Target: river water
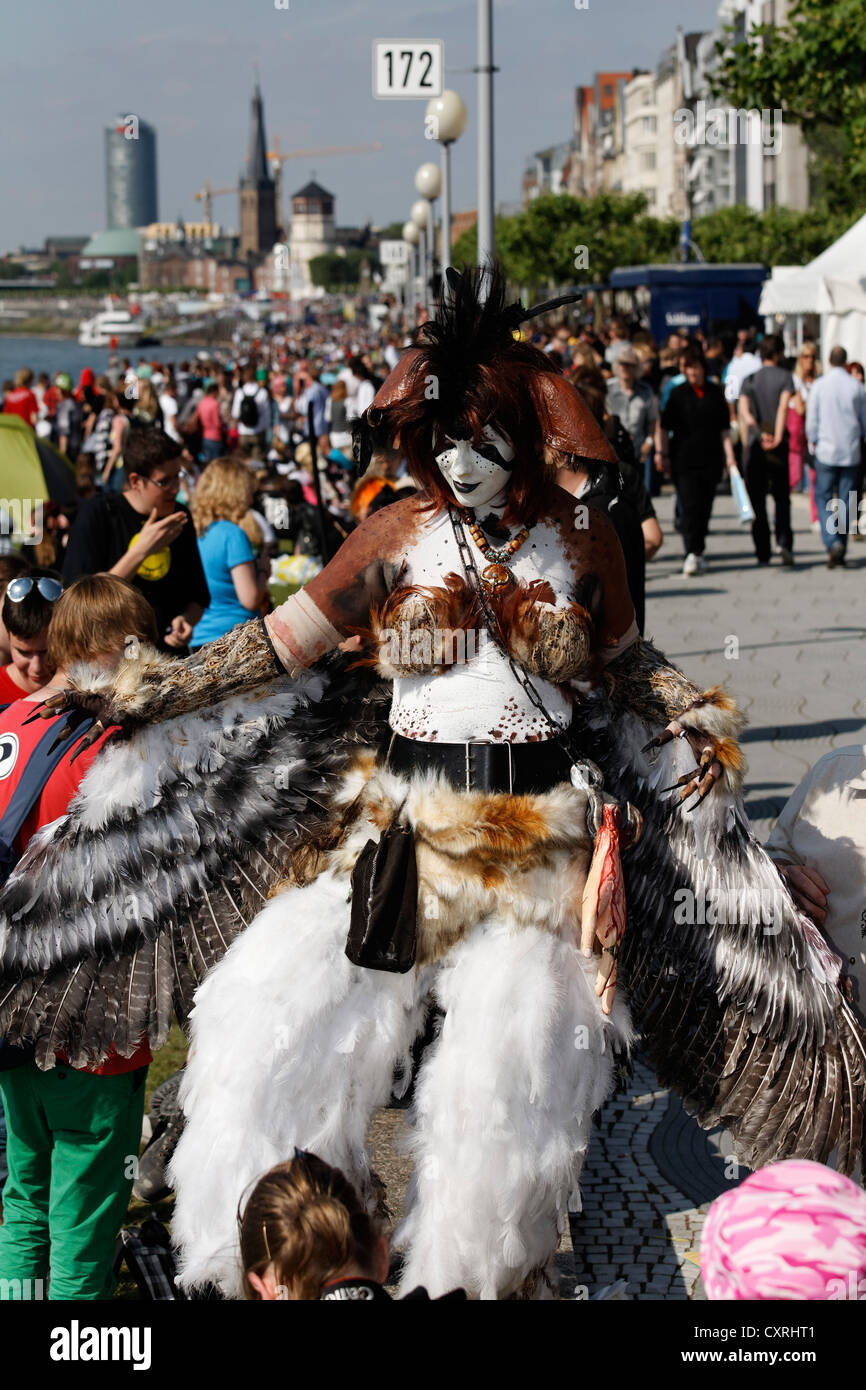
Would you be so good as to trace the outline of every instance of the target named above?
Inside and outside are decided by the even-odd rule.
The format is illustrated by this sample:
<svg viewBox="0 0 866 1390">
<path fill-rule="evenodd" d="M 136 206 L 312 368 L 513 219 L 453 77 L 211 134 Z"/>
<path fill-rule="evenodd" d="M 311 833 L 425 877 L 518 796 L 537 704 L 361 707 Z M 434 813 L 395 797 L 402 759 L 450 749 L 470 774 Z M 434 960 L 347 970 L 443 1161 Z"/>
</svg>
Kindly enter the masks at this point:
<svg viewBox="0 0 866 1390">
<path fill-rule="evenodd" d="M 51 375 L 60 371 L 68 372 L 76 384 L 81 369 L 91 367 L 96 375 L 107 371 L 110 353 L 108 348 L 83 347 L 74 339 L 20 338 L 0 334 L 0 382 L 13 377 L 19 368 L 28 367 L 37 375 L 43 371 Z M 121 350 L 117 353 L 118 359 L 127 356 L 134 365 L 143 356 L 153 361 L 178 363 L 182 360 L 188 360 L 199 351 L 209 351 L 206 344 L 180 344 L 169 342 L 164 345 Z M 227 345 L 223 345 L 222 352 L 228 351 Z"/>
</svg>

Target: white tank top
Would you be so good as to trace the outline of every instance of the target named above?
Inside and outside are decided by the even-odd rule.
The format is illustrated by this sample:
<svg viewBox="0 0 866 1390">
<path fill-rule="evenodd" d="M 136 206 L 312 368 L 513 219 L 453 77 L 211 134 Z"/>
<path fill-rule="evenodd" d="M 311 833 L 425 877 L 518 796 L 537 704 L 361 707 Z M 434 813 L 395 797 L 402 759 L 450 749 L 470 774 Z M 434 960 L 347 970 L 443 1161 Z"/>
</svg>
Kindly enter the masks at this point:
<svg viewBox="0 0 866 1390">
<path fill-rule="evenodd" d="M 478 634 L 465 634 L 466 661 L 456 661 L 443 675 L 432 672 L 395 678 L 389 723 L 392 730 L 405 737 L 430 742 L 503 742 L 518 743 L 549 739 L 553 733 L 550 724 L 534 705 L 511 669 L 507 657 L 482 627 Z M 555 529 L 545 522 L 539 523 L 508 564 L 514 576 L 525 584 L 541 578 L 552 586 L 558 607 L 570 604 L 574 578 Z M 448 513 L 441 513 L 429 522 L 406 555 L 407 567 L 399 582 L 440 588 L 449 571 L 463 576 L 463 566 Z M 559 687 L 534 674 L 530 678 L 551 717 L 563 728 L 571 723 L 571 705 Z M 466 529 L 465 536 L 480 574 L 487 562 Z"/>
</svg>

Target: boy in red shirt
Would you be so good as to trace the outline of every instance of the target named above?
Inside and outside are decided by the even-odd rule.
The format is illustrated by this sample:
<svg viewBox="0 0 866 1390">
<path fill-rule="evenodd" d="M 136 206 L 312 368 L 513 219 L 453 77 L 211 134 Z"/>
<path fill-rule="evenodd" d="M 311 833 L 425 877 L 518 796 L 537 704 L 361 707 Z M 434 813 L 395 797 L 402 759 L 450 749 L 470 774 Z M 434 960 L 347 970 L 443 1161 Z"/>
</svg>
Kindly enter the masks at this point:
<svg viewBox="0 0 866 1390">
<path fill-rule="evenodd" d="M 9 581 L 3 601 L 2 618 L 10 646 L 11 661 L 0 669 L 0 708 L 35 692 L 47 684 L 52 672 L 47 652 L 49 627 L 55 604 L 63 590 L 62 580 L 54 570 L 34 569 Z"/>
<path fill-rule="evenodd" d="M 3 1192 L 3 1224 L 0 1228 L 0 1300 L 50 1277 L 48 1296 L 51 1300 L 110 1299 L 115 1285 L 112 1267 L 116 1236 L 127 1209 L 141 1134 L 146 1072 L 152 1055 L 145 1035 L 137 1051 L 130 1059 L 112 1055 L 95 1069 L 72 1069 L 59 1052 L 55 1068 L 42 1072 L 32 1060 L 0 1072 L 0 1095 L 6 1115 L 8 1176 Z M 157 643 L 153 609 L 136 589 L 114 576 L 97 575 L 80 578 L 56 601 L 48 641 L 48 660 L 56 670 L 50 685 L 17 701 L 0 714 L 0 819 L 8 807 L 28 757 L 55 720 L 26 722 L 39 702 L 69 684 L 68 669 L 74 662 L 89 661 L 112 666 L 122 659 L 125 639 Z M 110 731 L 72 763 L 75 747 L 67 751 L 47 781 L 15 844 L 19 854 L 36 831 L 63 815 Z"/>
</svg>

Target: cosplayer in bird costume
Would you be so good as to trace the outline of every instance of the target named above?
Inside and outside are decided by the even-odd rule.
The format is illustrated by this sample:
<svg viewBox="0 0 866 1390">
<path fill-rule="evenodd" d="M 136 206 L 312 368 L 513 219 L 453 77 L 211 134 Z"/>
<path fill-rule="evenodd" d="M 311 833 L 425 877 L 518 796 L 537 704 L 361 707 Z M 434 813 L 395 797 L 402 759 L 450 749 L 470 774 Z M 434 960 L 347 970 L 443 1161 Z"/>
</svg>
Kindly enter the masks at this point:
<svg viewBox="0 0 866 1390">
<path fill-rule="evenodd" d="M 299 1146 L 340 1167 L 374 1197 L 365 1139 L 371 1112 L 410 1084 L 413 1048 L 436 1005 L 438 1025 L 417 1069 L 410 1129 L 415 1168 L 401 1230 L 405 1285 L 499 1299 L 530 1286 L 550 1263 L 589 1141 L 591 1115 L 612 1089 L 614 1056 L 640 1034 L 663 1083 L 675 1086 L 704 1125 L 726 1124 L 752 1164 L 797 1154 L 852 1170 L 862 1152 L 864 1037 L 839 987 L 839 963 L 816 928 L 799 912 L 749 828 L 741 801 L 740 717 L 726 693 L 700 690 L 637 633 L 621 550 L 608 520 L 554 485 L 563 461 L 610 468 L 612 452 L 573 388 L 515 331 L 526 311 L 506 304 L 501 277 L 464 273 L 384 384 L 362 423 L 360 451 L 398 444 L 421 491 L 365 520 L 318 576 L 265 620 L 244 625 L 182 664 L 146 652 L 115 677 L 86 672 L 72 698 L 128 731 L 97 758 L 66 818 L 36 835 L 0 901 L 0 1028 L 13 1041 L 34 1038 L 41 1067 L 63 1046 L 74 1065 L 164 1039 L 173 1007 L 189 1027 L 192 1045 L 181 1097 L 188 1122 L 173 1162 L 183 1279 L 240 1293 L 237 1206 L 254 1179 Z M 335 651 L 360 637 L 361 654 Z"/>
</svg>

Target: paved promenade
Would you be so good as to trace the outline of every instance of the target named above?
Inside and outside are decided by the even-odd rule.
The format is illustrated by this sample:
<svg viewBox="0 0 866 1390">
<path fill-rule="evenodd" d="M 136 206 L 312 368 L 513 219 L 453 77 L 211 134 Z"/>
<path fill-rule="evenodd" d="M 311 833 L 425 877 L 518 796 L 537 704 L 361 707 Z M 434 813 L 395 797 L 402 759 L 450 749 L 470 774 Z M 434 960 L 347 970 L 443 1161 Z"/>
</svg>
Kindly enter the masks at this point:
<svg viewBox="0 0 866 1390">
<path fill-rule="evenodd" d="M 828 749 L 866 741 L 866 623 L 862 608 L 866 542 L 849 543 L 847 568 L 827 571 L 821 539 L 811 531 L 806 498 L 793 498 L 796 567 L 785 570 L 775 558 L 768 568 L 755 565 L 749 532 L 737 524 L 730 498 L 717 499 L 708 546 L 708 572 L 694 579 L 681 576 L 681 540 L 672 528 L 672 499 L 664 497 L 658 509 L 667 540 L 648 573 L 647 630 L 662 650 L 700 684 L 726 683 L 746 713 L 746 807 L 759 838 L 765 839 L 788 796 L 812 764 Z M 709 1202 L 739 1176 L 723 1134 L 704 1135 L 669 1092 L 658 1090 L 653 1073 L 640 1063 L 628 1088 L 605 1106 L 585 1165 L 584 1212 L 572 1219 L 573 1277 L 592 1293 L 616 1280 L 626 1280 L 625 1297 L 645 1299 L 704 1299 L 698 1260 L 699 1235 Z"/>
<path fill-rule="evenodd" d="M 672 527 L 673 499 L 667 494 L 657 506 L 666 544 L 647 570 L 647 634 L 700 685 L 726 684 L 750 719 L 743 741 L 747 758 L 746 805 L 758 836 L 764 840 L 786 799 L 808 769 L 828 749 L 866 741 L 866 616 L 863 609 L 866 543 L 850 543 L 848 568 L 827 571 L 821 539 L 810 530 L 807 500 L 794 497 L 795 569 L 756 566 L 749 533 L 737 524 L 730 498 L 717 498 L 708 546 L 708 573 L 692 579 L 682 577 L 682 545 Z M 698 1252 L 700 1232 L 709 1202 L 729 1185 L 736 1173 L 724 1134 L 705 1135 L 639 1059 L 627 1088 L 604 1106 L 584 1169 L 582 1213 L 573 1216 L 558 1259 L 564 1297 L 589 1297 L 605 1286 L 624 1280 L 623 1297 L 643 1299 L 703 1299 Z M 394 1148 L 404 1119 L 401 1111 L 381 1112 L 374 1125 L 376 1158 L 396 1214 L 401 1207 L 406 1165 Z"/>
</svg>

